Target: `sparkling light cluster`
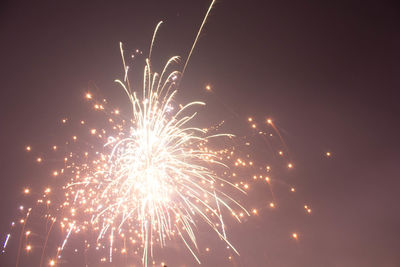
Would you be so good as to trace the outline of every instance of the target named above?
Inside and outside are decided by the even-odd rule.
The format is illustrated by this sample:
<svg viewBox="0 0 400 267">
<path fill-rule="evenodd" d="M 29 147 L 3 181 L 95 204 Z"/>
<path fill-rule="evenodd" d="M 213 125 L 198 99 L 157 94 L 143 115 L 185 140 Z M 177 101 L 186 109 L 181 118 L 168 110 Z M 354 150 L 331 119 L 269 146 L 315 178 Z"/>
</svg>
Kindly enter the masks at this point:
<svg viewBox="0 0 400 267">
<path fill-rule="evenodd" d="M 25 253 L 32 253 L 35 249 L 32 232 L 27 221 L 31 218 L 32 208 L 42 213 L 46 223 L 46 230 L 40 250 L 40 266 L 56 266 L 63 256 L 63 252 L 69 245 L 72 236 L 83 235 L 85 254 L 89 249 L 99 251 L 100 262 L 111 261 L 117 255 L 140 255 L 143 266 L 156 262 L 155 247 L 162 248 L 178 239 L 200 264 L 199 254 L 211 252 L 210 246 L 203 248 L 198 244 L 197 227 L 207 226 L 225 243 L 227 248 L 234 253 L 239 254 L 228 238 L 225 220 L 235 219 L 240 222 L 248 216 L 258 216 L 261 209 L 276 209 L 276 199 L 263 200 L 259 206 L 246 209 L 240 202 L 252 188 L 252 183 L 261 182 L 271 185 L 271 168 L 270 164 L 257 164 L 249 152 L 251 141 L 237 138 L 230 134 L 219 133 L 222 123 L 206 128 L 197 127 L 196 115 L 203 102 L 195 101 L 182 106 L 176 102 L 177 90 L 188 61 L 186 61 L 182 71 L 170 70 L 180 59 L 176 56 L 169 59 L 160 74 L 152 71 L 151 54 L 159 23 L 156 28 L 150 47 L 149 55 L 145 62 L 141 91 L 134 90 L 129 78 L 129 69 L 122 45 L 120 45 L 125 78 L 116 81 L 126 93 L 130 104 L 130 113 L 124 115 L 119 108 L 111 108 L 106 99 L 99 99 L 91 92 L 85 92 L 85 98 L 95 111 L 105 114 L 103 123 L 94 123 L 81 119 L 61 118 L 61 124 L 70 126 L 78 132 L 84 130 L 84 134 L 73 133 L 64 144 L 50 144 L 51 156 L 40 153 L 31 145 L 25 147 L 26 152 L 33 154 L 37 164 L 46 165 L 48 158 L 61 158 L 62 166 L 51 170 L 51 176 L 55 179 L 54 186 L 45 187 L 39 194 L 30 187 L 23 188 L 23 195 L 36 198 L 34 208 L 19 207 L 22 217 L 18 221 L 22 227 L 19 240 L 16 264 L 17 267 L 24 247 Z M 291 169 L 295 166 L 289 159 L 287 146 L 270 117 L 258 125 L 251 116 L 247 121 L 254 134 L 264 139 L 277 137 L 280 143 L 277 155 L 282 158 L 287 169 Z M 47 243 L 55 229 L 60 229 L 63 238 L 54 254 Z M 189 59 L 212 4 L 203 22 L 189 55 Z M 12 234 L 8 234 L 3 245 L 4 252 Z M 298 241 L 299 234 L 295 232 L 287 235 Z M 288 192 L 295 193 L 295 187 L 287 184 Z M 305 213 L 311 214 L 310 205 L 304 205 Z M 211 85 L 205 85 L 206 92 L 213 92 Z M 232 260 L 233 254 L 229 253 L 228 259 Z M 135 54 L 143 54 L 138 49 Z M 331 156 L 330 152 L 326 152 L 327 157 Z"/>
</svg>

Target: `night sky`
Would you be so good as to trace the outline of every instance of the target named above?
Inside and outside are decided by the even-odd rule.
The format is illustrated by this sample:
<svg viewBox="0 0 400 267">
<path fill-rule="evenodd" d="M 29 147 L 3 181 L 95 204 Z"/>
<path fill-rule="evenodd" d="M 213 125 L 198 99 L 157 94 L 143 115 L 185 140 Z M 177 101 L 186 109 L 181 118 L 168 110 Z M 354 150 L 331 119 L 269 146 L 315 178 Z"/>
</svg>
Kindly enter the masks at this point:
<svg viewBox="0 0 400 267">
<path fill-rule="evenodd" d="M 284 207 L 271 211 L 267 209 L 242 224 L 230 223 L 229 236 L 242 255 L 228 262 L 223 243 L 216 238 L 211 241 L 211 252 L 202 256 L 203 266 L 340 267 L 391 267 L 400 266 L 399 240 L 400 136 L 398 99 L 400 60 L 399 10 L 388 1 L 254 1 L 219 0 L 211 13 L 181 84 L 182 92 L 178 97 L 183 103 L 198 98 L 210 103 L 203 112 L 202 123 L 212 124 L 225 119 L 227 129 L 239 134 L 246 134 L 248 115 L 262 121 L 272 117 L 289 147 L 295 167 L 291 172 L 281 172 L 282 179 L 290 178 L 297 189 L 295 197 L 279 192 Z M 64 138 L 58 124 L 62 117 L 84 115 L 88 109 L 82 97 L 87 90 L 93 88 L 122 107 L 129 105 L 113 81 L 122 75 L 119 40 L 129 49 L 147 51 L 155 25 L 164 20 L 154 50 L 155 65 L 159 66 L 173 55 L 186 56 L 210 1 L 153 1 L 9 1 L 0 5 L 0 125 L 1 129 L 0 154 L 0 231 L 2 243 L 23 197 L 21 192 L 25 185 L 45 185 L 47 177 L 24 151 L 26 144 L 41 147 Z M 170 259 L 168 266 L 196 266 L 186 249 L 182 250 Z M 15 266 L 15 258 L 13 252 L 0 255 L 0 266 Z M 305 215 L 302 205 L 309 203 L 313 211 L 311 216 Z M 214 92 L 207 95 L 204 89 L 205 84 L 211 84 Z M 39 266 L 24 260 L 20 266 Z M 291 238 L 292 231 L 300 234 L 297 241 Z M 327 150 L 333 154 L 331 158 L 324 157 Z M 80 261 L 74 266 L 85 266 Z"/>
</svg>

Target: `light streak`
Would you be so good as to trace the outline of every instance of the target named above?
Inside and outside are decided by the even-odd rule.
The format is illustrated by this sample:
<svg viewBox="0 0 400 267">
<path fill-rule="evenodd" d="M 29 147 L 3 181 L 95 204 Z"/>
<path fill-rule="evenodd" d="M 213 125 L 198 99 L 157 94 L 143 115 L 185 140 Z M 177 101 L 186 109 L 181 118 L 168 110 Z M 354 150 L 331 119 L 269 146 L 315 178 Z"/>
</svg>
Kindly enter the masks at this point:
<svg viewBox="0 0 400 267">
<path fill-rule="evenodd" d="M 5 241 L 3 245 L 2 253 L 4 253 L 7 245 L 8 243 L 8 241 L 11 235 L 9 234 L 7 234 Z"/>
</svg>

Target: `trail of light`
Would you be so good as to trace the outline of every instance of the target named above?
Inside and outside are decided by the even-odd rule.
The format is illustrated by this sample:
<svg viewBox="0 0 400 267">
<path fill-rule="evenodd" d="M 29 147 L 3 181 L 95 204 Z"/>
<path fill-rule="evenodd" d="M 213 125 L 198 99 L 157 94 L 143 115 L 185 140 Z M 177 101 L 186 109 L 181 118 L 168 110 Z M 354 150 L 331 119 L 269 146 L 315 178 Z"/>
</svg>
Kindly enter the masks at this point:
<svg viewBox="0 0 400 267">
<path fill-rule="evenodd" d="M 3 250 L 2 251 L 4 254 L 5 250 L 5 249 L 8 243 L 9 237 L 10 239 L 10 234 L 7 234 L 5 241 L 3 245 Z"/>
<path fill-rule="evenodd" d="M 40 261 L 40 265 L 39 265 L 40 267 L 44 264 L 43 263 L 45 252 L 47 245 L 48 239 L 52 230 L 54 224 L 56 220 L 57 219 L 53 218 L 49 230 L 46 235 L 45 241 L 43 247 L 41 256 Z"/>
<path fill-rule="evenodd" d="M 63 251 L 66 244 L 73 229 L 75 225 L 73 223 L 72 225 L 71 223 L 70 228 L 66 236 L 66 237 L 63 242 L 61 247 L 60 251 Z"/>
<path fill-rule="evenodd" d="M 109 257 L 109 261 L 112 262 L 113 247 L 114 239 L 114 229 L 112 229 L 110 239 L 110 244 Z"/>
<path fill-rule="evenodd" d="M 204 18 L 197 34 L 194 42 L 189 53 L 182 71 L 182 75 L 183 75 L 186 69 L 187 65 L 188 64 L 193 51 L 196 45 L 201 32 L 206 22 L 210 12 L 215 2 L 215 0 L 213 0 L 208 9 L 206 14 Z"/>
<path fill-rule="evenodd" d="M 20 236 L 18 247 L 17 257 L 16 262 L 16 267 L 20 266 L 19 265 L 20 255 L 22 243 L 22 240 L 24 232 L 25 227 L 31 211 L 31 208 L 29 208 L 25 218 L 23 221 L 23 225 Z"/>
</svg>

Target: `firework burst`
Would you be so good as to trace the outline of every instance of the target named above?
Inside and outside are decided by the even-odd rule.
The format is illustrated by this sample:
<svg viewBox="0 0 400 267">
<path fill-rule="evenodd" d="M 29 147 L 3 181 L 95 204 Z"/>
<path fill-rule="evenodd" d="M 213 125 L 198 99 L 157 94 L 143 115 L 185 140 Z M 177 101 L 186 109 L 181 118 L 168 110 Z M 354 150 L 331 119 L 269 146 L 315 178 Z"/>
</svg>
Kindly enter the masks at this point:
<svg viewBox="0 0 400 267">
<path fill-rule="evenodd" d="M 144 67 L 142 89 L 136 90 L 130 81 L 130 73 L 122 43 L 120 45 L 124 74 L 124 78 L 116 81 L 126 94 L 130 104 L 130 114 L 122 115 L 119 109 L 110 109 L 106 99 L 96 100 L 95 96 L 88 92 L 85 97 L 95 110 L 105 112 L 107 125 L 91 127 L 83 120 L 79 120 L 79 125 L 86 128 L 91 142 L 74 134 L 63 146 L 55 145 L 51 147 L 54 153 L 63 153 L 63 167 L 52 171 L 52 175 L 60 179 L 56 186 L 45 188 L 36 200 L 36 208 L 45 206 L 46 233 L 41 251 L 40 266 L 46 265 L 55 266 L 60 259 L 74 234 L 85 233 L 85 254 L 92 246 L 96 250 L 101 250 L 101 261 L 113 261 L 113 256 L 118 252 L 125 255 L 129 253 L 141 254 L 142 264 L 146 266 L 155 256 L 154 247 L 163 247 L 176 238 L 188 249 L 199 264 L 199 248 L 196 228 L 201 224 L 207 225 L 234 253 L 239 254 L 228 238 L 224 219 L 229 213 L 239 222 L 245 217 L 258 214 L 258 210 L 253 208 L 250 213 L 241 203 L 237 195 L 245 195 L 250 186 L 247 182 L 235 180 L 241 168 L 248 167 L 259 173 L 250 176 L 252 180 L 261 180 L 270 184 L 270 166 L 256 166 L 249 154 L 237 152 L 237 145 L 232 144 L 233 135 L 220 133 L 219 125 L 206 128 L 197 127 L 196 119 L 197 109 L 206 104 L 197 100 L 181 106 L 175 102 L 179 85 L 199 36 L 214 2 L 213 1 L 207 12 L 181 71 L 173 69 L 180 60 L 178 55 L 169 59 L 160 73 L 152 71 L 151 57 L 154 41 L 161 22 L 156 26 Z M 35 248 L 29 242 L 31 230 L 25 231 L 25 227 L 33 212 L 31 208 L 27 210 L 21 207 L 23 218 L 19 221 L 22 225 L 16 263 L 18 267 L 22 246 L 25 242 L 26 253 Z M 56 225 L 60 226 L 63 237 L 54 258 L 46 259 L 47 242 Z M 255 134 L 265 139 L 272 136 L 261 129 L 250 117 L 248 121 Z M 274 130 L 286 152 L 287 148 L 272 120 L 268 119 L 264 125 Z M 32 188 L 24 188 L 24 195 L 32 195 Z M 37 164 L 43 164 L 44 156 L 40 155 L 36 159 Z M 4 253 L 10 237 L 8 233 L 3 248 Z M 33 153 L 33 147 L 27 145 L 26 152 Z M 64 118 L 62 124 L 70 124 L 70 119 Z M 265 206 L 276 208 L 273 201 Z M 278 155 L 284 158 L 284 151 L 280 150 Z M 307 213 L 311 213 L 311 207 L 305 206 Z M 289 160 L 287 168 L 294 167 Z M 290 185 L 290 193 L 296 190 Z M 292 238 L 299 239 L 296 232 Z M 247 140 L 244 147 L 251 145 Z M 211 91 L 209 84 L 205 89 Z"/>
<path fill-rule="evenodd" d="M 174 57 L 169 60 L 161 74 L 152 73 L 149 59 L 145 67 L 142 97 L 138 97 L 136 92 L 131 90 L 127 74 L 124 81 L 117 80 L 128 96 L 132 109 L 132 116 L 116 134 L 108 137 L 104 147 L 109 149 L 109 154 L 101 154 L 94 172 L 85 175 L 83 179 L 79 178 L 67 185 L 68 189 L 72 190 L 71 195 L 75 195 L 72 205 L 86 203 L 90 204 L 89 212 L 91 224 L 100 226 L 98 240 L 110 235 L 111 254 L 114 232 L 121 234 L 128 229 L 138 229 L 141 242 L 144 246 L 143 263 L 147 262 L 148 250 L 152 251 L 153 244 L 158 243 L 161 247 L 165 246 L 166 240 L 178 235 L 197 260 L 194 250 L 197 246 L 194 226 L 198 217 L 205 222 L 234 250 L 227 238 L 221 212 L 221 206 L 234 213 L 233 205 L 248 213 L 239 203 L 216 187 L 217 183 L 231 184 L 213 170 L 214 165 L 224 168 L 228 167 L 222 162 L 225 149 L 214 151 L 207 147 L 208 140 L 216 138 L 230 138 L 229 134 L 208 134 L 208 130 L 190 126 L 195 118 L 196 113 L 190 113 L 190 109 L 205 103 L 199 102 L 191 102 L 174 112 L 174 97 L 177 93 L 176 82 L 180 73 L 176 70 L 166 75 L 167 68 L 179 58 Z M 238 187 L 231 185 L 238 190 L 244 192 Z M 121 43 L 121 54 L 124 56 Z M 123 64 L 127 73 L 128 68 Z"/>
</svg>

